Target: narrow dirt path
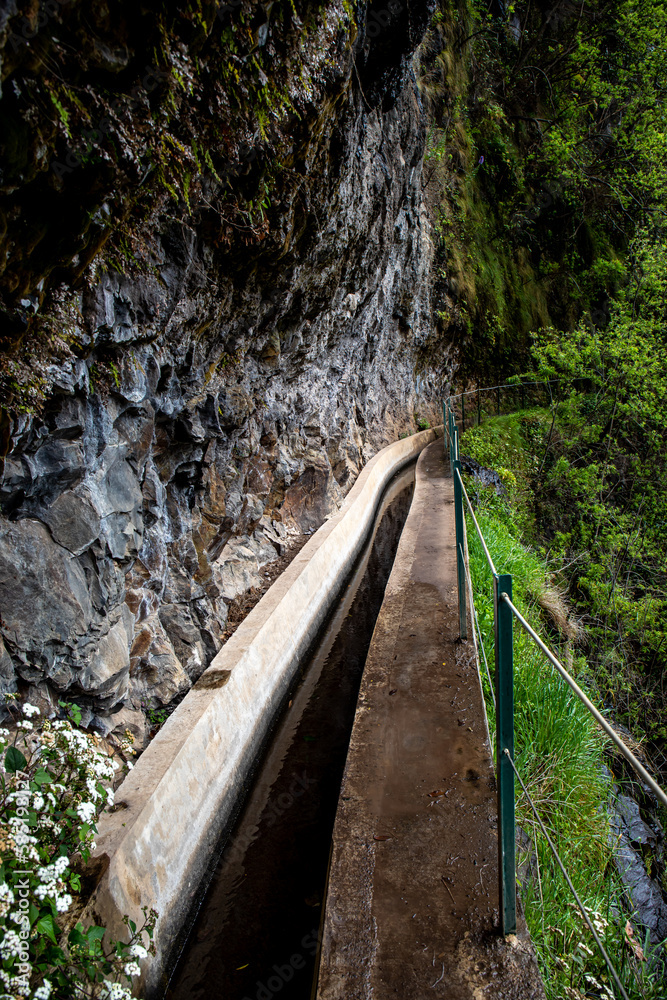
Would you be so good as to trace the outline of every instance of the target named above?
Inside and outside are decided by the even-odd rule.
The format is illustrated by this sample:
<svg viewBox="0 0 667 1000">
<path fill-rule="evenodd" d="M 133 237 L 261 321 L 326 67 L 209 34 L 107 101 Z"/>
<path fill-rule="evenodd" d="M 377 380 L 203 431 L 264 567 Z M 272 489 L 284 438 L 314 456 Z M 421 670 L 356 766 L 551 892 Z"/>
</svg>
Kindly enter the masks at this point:
<svg viewBox="0 0 667 1000">
<path fill-rule="evenodd" d="M 495 779 L 474 646 L 458 640 L 453 491 L 440 440 L 427 447 L 418 461 L 415 494 L 376 626 L 364 673 L 335 826 L 317 996 L 319 1000 L 422 1000 L 444 997 L 454 1000 L 542 1000 L 544 993 L 532 947 L 523 922 L 518 935 L 503 939 L 498 932 L 498 880 Z"/>
</svg>

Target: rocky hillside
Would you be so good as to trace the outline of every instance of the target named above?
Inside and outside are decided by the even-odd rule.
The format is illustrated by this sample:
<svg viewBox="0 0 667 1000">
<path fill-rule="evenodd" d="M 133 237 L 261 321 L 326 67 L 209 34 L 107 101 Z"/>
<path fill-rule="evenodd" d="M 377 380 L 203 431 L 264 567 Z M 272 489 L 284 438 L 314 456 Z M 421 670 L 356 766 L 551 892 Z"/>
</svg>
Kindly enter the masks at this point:
<svg viewBox="0 0 667 1000">
<path fill-rule="evenodd" d="M 349 4 L 348 0 L 209 3 L 15 2 L 0 11 L 2 61 L 0 213 L 3 387 L 0 546 L 0 687 L 25 689 L 32 701 L 72 698 L 84 707 L 84 720 L 103 733 L 131 724 L 141 733 L 144 709 L 164 706 L 188 689 L 221 646 L 230 602 L 261 580 L 262 569 L 284 551 L 290 537 L 312 531 L 339 503 L 362 465 L 382 445 L 415 428 L 415 416 L 437 422 L 439 375 L 416 363 L 432 327 L 429 293 L 430 237 L 421 187 L 425 126 L 411 59 L 431 15 L 427 0 Z"/>
</svg>

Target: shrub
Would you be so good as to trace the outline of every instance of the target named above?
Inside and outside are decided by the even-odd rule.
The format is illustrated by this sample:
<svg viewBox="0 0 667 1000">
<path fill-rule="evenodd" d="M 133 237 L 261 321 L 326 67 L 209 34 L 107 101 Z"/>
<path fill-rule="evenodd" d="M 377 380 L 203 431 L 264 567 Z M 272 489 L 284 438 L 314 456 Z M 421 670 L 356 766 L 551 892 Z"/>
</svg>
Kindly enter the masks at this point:
<svg viewBox="0 0 667 1000">
<path fill-rule="evenodd" d="M 150 942 L 157 915 L 144 909 L 144 924 L 139 928 L 126 917 L 130 940 L 104 942 L 105 928 L 93 925 L 85 929 L 81 922 L 74 923 L 73 908 L 80 901 L 81 877 L 78 870 L 86 864 L 95 845 L 96 819 L 104 806 L 113 804 L 113 779 L 120 766 L 101 746 L 101 739 L 76 728 L 82 716 L 76 706 L 70 706 L 71 718 L 52 721 L 41 716 L 38 708 L 28 703 L 20 705 L 15 696 L 8 696 L 9 709 L 16 724 L 13 738 L 8 729 L 0 729 L 0 755 L 4 769 L 0 775 L 0 979 L 2 1000 L 67 1000 L 85 998 L 124 1000 L 130 997 L 132 980 L 140 973 L 139 963 L 154 948 Z"/>
</svg>

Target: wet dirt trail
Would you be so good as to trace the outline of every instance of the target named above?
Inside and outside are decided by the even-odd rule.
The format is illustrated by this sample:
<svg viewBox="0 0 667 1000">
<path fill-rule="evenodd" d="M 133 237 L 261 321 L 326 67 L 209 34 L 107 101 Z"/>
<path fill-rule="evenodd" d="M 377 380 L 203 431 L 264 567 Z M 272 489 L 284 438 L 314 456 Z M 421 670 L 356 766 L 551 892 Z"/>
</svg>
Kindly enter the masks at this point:
<svg viewBox="0 0 667 1000">
<path fill-rule="evenodd" d="M 543 1000 L 544 993 L 532 945 L 522 920 L 517 934 L 502 938 L 498 930 L 498 860 L 496 795 L 493 762 L 474 644 L 459 638 L 453 487 L 441 440 L 425 448 L 417 463 L 415 493 L 377 621 L 363 676 L 334 833 L 317 996 L 318 1000 L 485 1000 Z"/>
</svg>

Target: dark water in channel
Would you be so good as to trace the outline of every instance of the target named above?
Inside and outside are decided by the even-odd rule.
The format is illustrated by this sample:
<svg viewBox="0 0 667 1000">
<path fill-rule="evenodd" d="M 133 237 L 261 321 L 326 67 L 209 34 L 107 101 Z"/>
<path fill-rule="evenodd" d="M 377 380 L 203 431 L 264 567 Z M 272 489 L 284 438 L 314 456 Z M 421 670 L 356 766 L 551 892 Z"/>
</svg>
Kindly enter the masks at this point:
<svg viewBox="0 0 667 1000">
<path fill-rule="evenodd" d="M 391 481 L 376 514 L 375 531 L 360 556 L 306 664 L 287 708 L 274 730 L 239 819 L 222 852 L 166 994 L 168 1000 L 310 1000 L 313 983 L 332 832 L 360 682 L 371 638 L 413 492 L 414 472 L 413 465 Z"/>
</svg>

